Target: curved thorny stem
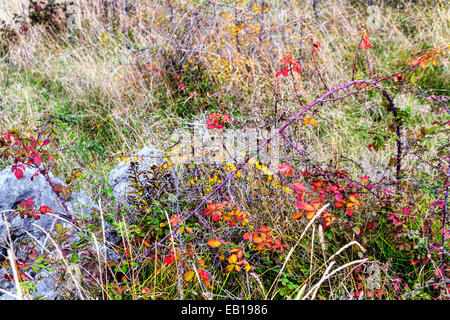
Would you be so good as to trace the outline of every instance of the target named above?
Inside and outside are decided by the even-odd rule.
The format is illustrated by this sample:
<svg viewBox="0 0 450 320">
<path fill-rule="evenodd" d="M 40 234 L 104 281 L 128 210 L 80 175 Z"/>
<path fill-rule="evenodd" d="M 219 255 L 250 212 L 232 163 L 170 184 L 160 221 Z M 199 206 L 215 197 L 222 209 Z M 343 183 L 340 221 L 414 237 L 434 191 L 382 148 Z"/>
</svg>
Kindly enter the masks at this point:
<svg viewBox="0 0 450 320">
<path fill-rule="evenodd" d="M 354 85 L 369 82 L 366 80 L 354 80 L 330 90 L 297 113 L 270 137 L 261 144 L 252 156 L 258 155 L 263 148 L 267 145 L 275 138 L 280 135 L 290 126 L 309 110 L 330 96 L 338 92 Z M 183 221 L 187 220 L 194 215 L 201 218 L 198 214 L 199 212 L 213 195 L 214 195 L 226 185 L 236 174 L 240 170 L 249 162 L 252 157 L 248 156 L 241 164 L 237 165 L 235 170 L 231 173 L 213 190 L 205 197 L 202 200 L 198 205 L 191 213 L 184 217 Z M 180 222 L 174 229 L 146 252 L 146 257 L 154 251 L 156 246 L 162 245 L 173 233 L 177 231 L 181 224 Z"/>
</svg>

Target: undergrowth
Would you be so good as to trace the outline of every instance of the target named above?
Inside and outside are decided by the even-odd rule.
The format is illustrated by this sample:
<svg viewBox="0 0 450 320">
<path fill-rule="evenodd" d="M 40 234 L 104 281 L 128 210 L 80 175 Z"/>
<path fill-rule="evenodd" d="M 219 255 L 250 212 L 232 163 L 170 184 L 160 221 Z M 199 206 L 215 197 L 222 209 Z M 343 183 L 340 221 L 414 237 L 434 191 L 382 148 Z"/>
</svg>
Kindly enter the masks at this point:
<svg viewBox="0 0 450 320">
<path fill-rule="evenodd" d="M 63 205 L 74 191 L 85 190 L 100 206 L 88 217 L 73 217 L 69 211 L 55 212 L 48 206 L 35 207 L 32 199 L 25 199 L 12 214 L 28 219 L 39 219 L 42 214 L 54 214 L 72 224 L 79 234 L 79 240 L 66 250 L 58 263 L 36 253 L 31 245 L 22 261 L 4 260 L 1 265 L 25 296 L 33 291 L 33 280 L 26 276 L 26 270 L 48 268 L 67 270 L 69 264 L 80 265 L 80 283 L 72 281 L 78 299 L 449 299 L 448 238 L 448 204 L 449 172 L 448 136 L 448 10 L 443 1 L 418 5 L 412 2 L 375 1 L 384 18 L 369 24 L 374 15 L 364 1 L 321 1 L 316 5 L 295 1 L 169 1 L 129 1 L 126 7 L 98 0 L 76 4 L 30 1 L 28 14 L 0 24 L 0 115 L 0 165 L 11 165 L 17 179 L 22 179 L 24 170 L 34 169 L 48 181 Z M 129 165 L 128 176 L 131 186 L 126 201 L 116 198 L 106 180 L 110 170 L 121 161 Z M 107 258 L 98 247 L 105 241 L 102 231 L 106 222 L 121 236 L 117 244 L 109 244 L 119 256 L 116 260 Z M 155 145 L 162 153 L 161 162 L 142 170 L 139 164 L 146 160 L 135 152 L 145 144 Z M 55 240 L 49 250 L 68 245 L 69 231 L 58 225 L 50 233 Z M 199 144 L 190 144 L 196 129 L 208 138 Z M 53 184 L 50 172 L 65 179 L 67 186 Z M 256 136 L 258 142 L 243 149 L 235 147 Z M 175 140 L 174 133 L 184 128 L 188 140 Z"/>
</svg>

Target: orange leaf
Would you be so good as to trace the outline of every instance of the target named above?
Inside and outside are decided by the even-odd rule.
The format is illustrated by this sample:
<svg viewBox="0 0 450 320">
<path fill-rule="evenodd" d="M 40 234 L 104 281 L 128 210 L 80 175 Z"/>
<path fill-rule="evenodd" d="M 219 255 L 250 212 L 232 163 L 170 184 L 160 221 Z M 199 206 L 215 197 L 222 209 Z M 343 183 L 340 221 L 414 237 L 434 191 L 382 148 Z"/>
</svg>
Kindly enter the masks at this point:
<svg viewBox="0 0 450 320">
<path fill-rule="evenodd" d="M 315 216 L 316 212 L 314 211 L 309 211 L 311 212 L 307 212 L 306 215 L 307 219 L 311 219 Z"/>
<path fill-rule="evenodd" d="M 208 244 L 211 248 L 216 248 L 220 246 L 221 244 L 219 240 L 212 238 L 208 241 L 207 245 Z"/>
<path fill-rule="evenodd" d="M 295 214 L 291 217 L 294 219 L 297 219 L 301 217 L 303 214 L 303 212 L 300 212 Z"/>
<path fill-rule="evenodd" d="M 243 253 L 242 249 L 238 248 L 233 248 L 235 249 L 230 250 L 230 253 L 236 253 L 237 257 L 237 258 L 241 258 L 242 257 L 244 253 Z"/>
<path fill-rule="evenodd" d="M 258 244 L 264 241 L 263 240 L 261 237 L 256 236 L 256 238 L 254 235 L 253 240 L 253 242 L 256 244 Z"/>
<path fill-rule="evenodd" d="M 143 240 L 143 244 L 147 247 L 150 247 L 150 243 L 146 240 Z"/>
<path fill-rule="evenodd" d="M 238 259 L 237 257 L 238 256 L 234 254 L 232 255 L 227 259 L 230 264 L 236 264 Z"/>
<path fill-rule="evenodd" d="M 227 272 L 231 272 L 235 269 L 233 268 L 237 265 L 231 264 L 229 265 L 227 265 L 226 268 Z"/>
<path fill-rule="evenodd" d="M 336 201 L 335 204 L 336 207 L 339 208 L 343 207 L 344 203 L 342 202 L 340 202 Z"/>
<path fill-rule="evenodd" d="M 315 127 L 317 127 L 317 123 L 316 122 L 313 118 L 309 116 L 305 116 L 304 123 L 304 125 L 308 125 L 309 124 Z"/>
</svg>

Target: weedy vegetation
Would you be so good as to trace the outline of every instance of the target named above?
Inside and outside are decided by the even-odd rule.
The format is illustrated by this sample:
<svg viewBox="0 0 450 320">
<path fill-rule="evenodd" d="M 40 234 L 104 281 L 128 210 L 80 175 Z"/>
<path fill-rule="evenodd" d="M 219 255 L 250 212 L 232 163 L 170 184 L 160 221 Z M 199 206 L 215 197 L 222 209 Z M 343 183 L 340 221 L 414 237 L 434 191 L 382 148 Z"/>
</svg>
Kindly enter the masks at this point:
<svg viewBox="0 0 450 320">
<path fill-rule="evenodd" d="M 68 231 L 57 225 L 52 232 L 48 250 L 39 255 L 31 244 L 27 258 L 0 262 L 25 297 L 33 290 L 33 281 L 23 273 L 28 270 L 79 265 L 79 280 L 73 280 L 78 297 L 89 299 L 409 299 L 445 300 L 450 298 L 449 241 L 449 119 L 448 99 L 449 8 L 444 1 L 317 1 L 134 0 L 126 1 L 28 1 L 24 14 L 6 15 L 0 26 L 0 165 L 13 165 L 11 174 L 22 180 L 24 170 L 35 169 L 35 175 L 44 175 L 63 205 L 75 190 L 83 190 L 101 205 L 88 218 L 73 217 L 68 210 L 57 212 L 47 206 L 35 207 L 32 197 L 23 201 L 12 214 L 27 219 L 38 219 L 45 214 L 54 214 L 74 224 L 81 238 L 68 246 Z M 274 129 L 259 142 L 255 153 L 211 164 L 201 163 L 184 164 L 173 157 L 176 142 L 164 139 L 177 129 L 187 128 L 195 122 L 203 124 L 205 131 L 223 137 L 233 129 Z M 130 163 L 128 205 L 117 202 L 106 179 L 118 161 Z M 159 147 L 165 160 L 142 173 L 137 164 L 143 160 L 134 153 L 148 143 Z M 104 240 L 104 223 L 111 225 L 123 239 L 114 247 L 120 261 L 109 261 L 98 247 Z M 280 164 L 274 169 L 270 166 L 272 159 L 259 156 L 277 140 L 280 145 Z M 61 251 L 62 261 L 48 259 L 48 251 Z M 64 177 L 67 185 L 54 184 L 52 176 Z M 382 19 L 373 12 L 374 5 L 382 12 Z"/>
</svg>

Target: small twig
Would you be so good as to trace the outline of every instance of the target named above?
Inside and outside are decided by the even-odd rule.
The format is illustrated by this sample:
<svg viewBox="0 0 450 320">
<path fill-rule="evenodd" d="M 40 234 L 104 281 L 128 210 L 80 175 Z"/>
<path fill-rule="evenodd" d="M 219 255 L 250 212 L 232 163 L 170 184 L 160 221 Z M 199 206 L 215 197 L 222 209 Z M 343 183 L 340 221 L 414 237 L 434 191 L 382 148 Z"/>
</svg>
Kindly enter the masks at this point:
<svg viewBox="0 0 450 320">
<path fill-rule="evenodd" d="M 397 110 L 394 103 L 393 99 L 386 90 L 380 88 L 379 90 L 388 101 L 390 106 L 390 110 L 392 111 L 394 118 L 394 122 L 396 129 L 397 154 L 396 155 L 396 174 L 397 188 L 399 183 L 401 178 L 402 152 L 401 129 L 401 125 L 398 118 Z"/>
<path fill-rule="evenodd" d="M 442 235 L 441 250 L 445 250 L 445 244 L 446 238 L 445 234 L 446 230 L 446 223 L 448 211 L 448 203 L 449 187 L 450 167 L 450 163 L 447 169 L 446 181 L 444 185 L 445 186 L 444 209 L 442 220 L 442 230 L 445 232 Z M 442 254 L 440 258 L 441 262 L 441 266 L 442 270 L 444 270 L 445 264 L 444 256 Z"/>
</svg>

